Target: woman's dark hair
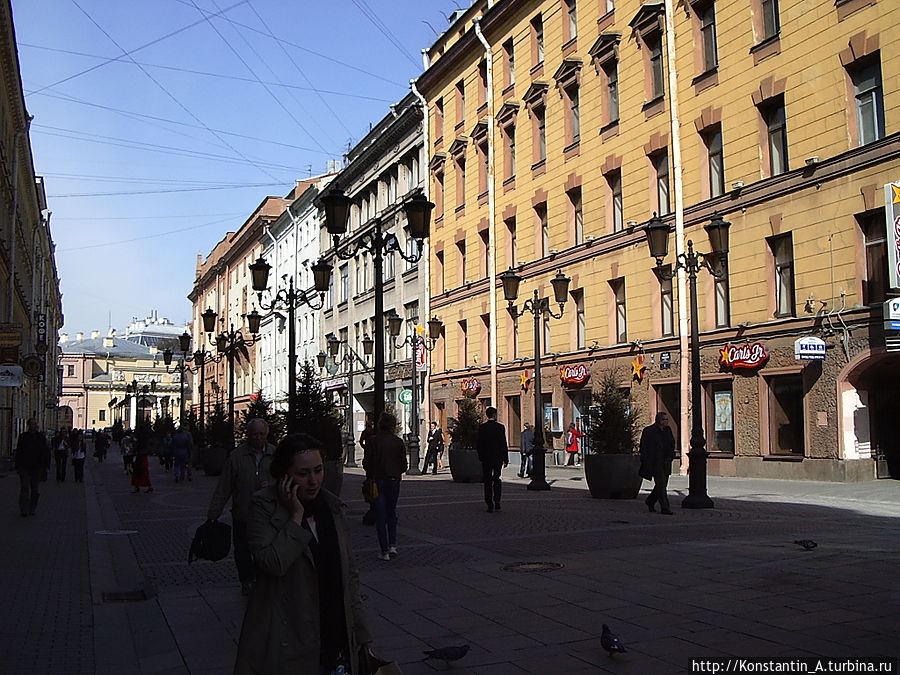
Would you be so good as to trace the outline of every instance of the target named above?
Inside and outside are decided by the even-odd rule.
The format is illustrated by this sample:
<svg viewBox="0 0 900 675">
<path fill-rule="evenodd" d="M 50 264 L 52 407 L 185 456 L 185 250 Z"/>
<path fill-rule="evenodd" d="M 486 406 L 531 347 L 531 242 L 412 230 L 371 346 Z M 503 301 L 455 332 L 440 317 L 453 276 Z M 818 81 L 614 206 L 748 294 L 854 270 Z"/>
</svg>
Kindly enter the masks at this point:
<svg viewBox="0 0 900 675">
<path fill-rule="evenodd" d="M 377 431 L 380 433 L 388 433 L 392 434 L 395 432 L 397 425 L 397 421 L 394 415 L 386 412 L 382 412 L 377 423 Z"/>
<path fill-rule="evenodd" d="M 325 454 L 323 443 L 317 439 L 305 433 L 296 433 L 288 435 L 279 442 L 274 453 L 270 466 L 270 473 L 274 478 L 279 479 L 286 475 L 296 455 L 307 452 L 319 452 L 323 459 Z"/>
</svg>

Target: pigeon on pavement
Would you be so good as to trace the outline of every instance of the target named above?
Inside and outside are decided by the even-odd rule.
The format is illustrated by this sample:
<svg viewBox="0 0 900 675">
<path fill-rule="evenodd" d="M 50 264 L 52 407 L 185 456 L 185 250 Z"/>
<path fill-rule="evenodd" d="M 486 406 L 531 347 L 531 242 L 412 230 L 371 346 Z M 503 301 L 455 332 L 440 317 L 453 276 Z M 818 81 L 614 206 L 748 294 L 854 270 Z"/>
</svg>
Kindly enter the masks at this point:
<svg viewBox="0 0 900 675">
<path fill-rule="evenodd" d="M 817 543 L 815 541 L 808 539 L 802 539 L 800 540 L 796 540 L 793 542 L 808 551 L 812 550 L 817 547 Z"/>
<path fill-rule="evenodd" d="M 427 650 L 423 652 L 426 656 L 426 659 L 431 658 L 444 661 L 447 664 L 460 660 L 466 655 L 470 648 L 468 644 L 463 645 L 443 647 L 431 650 Z"/>
<path fill-rule="evenodd" d="M 607 624 L 602 624 L 601 643 L 602 648 L 608 652 L 610 657 L 615 653 L 625 653 L 627 650 L 621 643 L 618 637 L 612 633 Z"/>
</svg>

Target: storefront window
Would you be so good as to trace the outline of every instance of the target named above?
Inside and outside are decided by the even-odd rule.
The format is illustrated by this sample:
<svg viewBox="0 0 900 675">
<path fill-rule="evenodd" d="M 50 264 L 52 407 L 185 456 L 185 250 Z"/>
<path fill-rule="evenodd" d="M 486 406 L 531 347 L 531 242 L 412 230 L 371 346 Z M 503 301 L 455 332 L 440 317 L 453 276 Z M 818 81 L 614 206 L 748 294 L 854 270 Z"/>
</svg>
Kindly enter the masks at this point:
<svg viewBox="0 0 900 675">
<path fill-rule="evenodd" d="M 770 455 L 804 455 L 803 387 L 801 374 L 794 374 L 774 376 L 767 378 L 768 390 L 768 426 Z"/>
<path fill-rule="evenodd" d="M 704 383 L 704 387 L 706 411 L 706 427 L 707 449 L 710 452 L 734 453 L 734 414 L 732 384 L 731 380 Z"/>
<path fill-rule="evenodd" d="M 656 395 L 656 408 L 657 412 L 664 412 L 668 414 L 670 422 L 670 427 L 676 440 L 676 452 L 681 453 L 678 449 L 680 414 L 680 385 L 676 383 L 659 385 L 655 387 Z M 652 423 L 652 418 L 648 418 L 644 425 Z"/>
<path fill-rule="evenodd" d="M 522 428 L 520 396 L 514 395 L 512 396 L 506 396 L 506 411 L 505 422 L 507 430 L 509 445 L 517 447 L 520 443 L 520 437 Z"/>
</svg>

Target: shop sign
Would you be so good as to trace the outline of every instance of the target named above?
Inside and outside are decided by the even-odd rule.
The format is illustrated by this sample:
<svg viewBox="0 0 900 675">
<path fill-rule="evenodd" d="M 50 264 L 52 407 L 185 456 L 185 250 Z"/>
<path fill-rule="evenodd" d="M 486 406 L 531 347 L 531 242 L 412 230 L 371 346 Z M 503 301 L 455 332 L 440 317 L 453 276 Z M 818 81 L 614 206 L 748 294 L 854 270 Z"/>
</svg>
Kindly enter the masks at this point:
<svg viewBox="0 0 900 675">
<path fill-rule="evenodd" d="M 797 339 L 794 343 L 794 355 L 796 360 L 824 360 L 826 355 L 826 343 L 820 338 L 812 336 Z"/>
<path fill-rule="evenodd" d="M 477 378 L 471 377 L 473 378 L 467 378 L 461 381 L 460 386 L 462 394 L 468 397 L 476 397 L 481 390 L 482 386 Z"/>
<path fill-rule="evenodd" d="M 590 378 L 590 369 L 584 364 L 577 364 L 564 366 L 560 368 L 560 376 L 562 383 L 570 385 L 583 385 Z"/>
<path fill-rule="evenodd" d="M 884 184 L 887 233 L 886 231 L 888 262 L 889 284 L 890 288 L 900 288 L 900 181 Z"/>
<path fill-rule="evenodd" d="M 731 369 L 755 369 L 761 367 L 769 358 L 769 354 L 765 346 L 759 342 L 755 342 L 742 345 L 731 345 L 727 344 L 720 350 L 719 361 L 720 368 Z"/>
<path fill-rule="evenodd" d="M 900 298 L 893 298 L 883 302 L 883 312 L 884 326 L 885 330 L 900 330 Z"/>
<path fill-rule="evenodd" d="M 22 361 L 22 365 L 23 371 L 26 376 L 34 378 L 43 373 L 44 362 L 38 355 L 27 355 Z"/>
<path fill-rule="evenodd" d="M 660 355 L 660 369 L 670 369 L 672 364 L 672 359 L 671 352 L 662 352 Z"/>
<path fill-rule="evenodd" d="M 24 379 L 24 373 L 22 367 L 18 366 L 2 366 L 0 369 L 0 387 L 13 387 L 22 386 Z"/>
<path fill-rule="evenodd" d="M 417 372 L 427 372 L 427 351 L 424 338 L 418 336 L 416 337 L 415 352 L 415 366 Z"/>
<path fill-rule="evenodd" d="M 405 405 L 411 404 L 412 400 L 412 393 L 413 393 L 411 389 L 404 389 L 399 392 L 398 397 L 399 402 Z"/>
</svg>

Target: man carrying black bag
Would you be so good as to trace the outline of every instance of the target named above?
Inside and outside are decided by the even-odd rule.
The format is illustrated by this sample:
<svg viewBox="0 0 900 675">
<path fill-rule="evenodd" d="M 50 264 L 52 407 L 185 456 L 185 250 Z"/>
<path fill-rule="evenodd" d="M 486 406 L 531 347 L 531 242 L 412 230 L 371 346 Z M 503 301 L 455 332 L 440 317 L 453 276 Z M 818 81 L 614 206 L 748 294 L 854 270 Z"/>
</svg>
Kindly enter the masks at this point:
<svg viewBox="0 0 900 675">
<path fill-rule="evenodd" d="M 644 428 L 641 435 L 640 446 L 641 477 L 648 479 L 652 478 L 655 486 L 645 501 L 649 511 L 655 512 L 655 504 L 659 502 L 662 514 L 673 515 L 670 506 L 667 494 L 667 484 L 675 454 L 675 440 L 669 424 L 668 415 L 664 412 L 658 412 L 655 418 L 655 423 Z"/>
</svg>

